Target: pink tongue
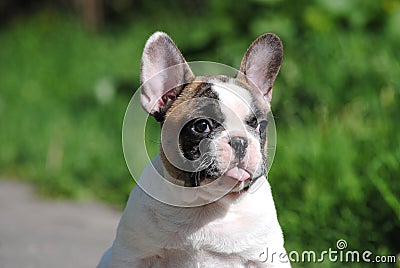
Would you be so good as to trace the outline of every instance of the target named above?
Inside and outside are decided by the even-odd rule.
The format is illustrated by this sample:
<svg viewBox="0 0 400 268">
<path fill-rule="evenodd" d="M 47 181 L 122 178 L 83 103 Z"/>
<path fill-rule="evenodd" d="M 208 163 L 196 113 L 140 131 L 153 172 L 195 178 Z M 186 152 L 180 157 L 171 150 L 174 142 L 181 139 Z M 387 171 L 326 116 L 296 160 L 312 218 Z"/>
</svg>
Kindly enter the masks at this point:
<svg viewBox="0 0 400 268">
<path fill-rule="evenodd" d="M 243 181 L 247 180 L 250 176 L 250 174 L 246 171 L 240 168 L 236 167 L 233 168 L 229 170 L 224 174 L 225 176 L 230 177 L 239 181 Z"/>
</svg>

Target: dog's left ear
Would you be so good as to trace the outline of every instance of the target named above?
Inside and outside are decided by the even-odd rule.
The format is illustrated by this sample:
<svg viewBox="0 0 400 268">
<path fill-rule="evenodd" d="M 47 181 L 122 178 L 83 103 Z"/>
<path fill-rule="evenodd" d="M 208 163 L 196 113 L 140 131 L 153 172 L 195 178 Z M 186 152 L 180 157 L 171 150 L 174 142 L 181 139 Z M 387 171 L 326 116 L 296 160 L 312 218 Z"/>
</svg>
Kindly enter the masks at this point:
<svg viewBox="0 0 400 268">
<path fill-rule="evenodd" d="M 249 84 L 250 84 L 253 90 L 260 90 L 268 102 L 271 102 L 272 96 L 272 87 L 280 68 L 283 57 L 283 47 L 281 41 L 277 35 L 270 33 L 266 33 L 257 38 L 250 46 L 243 57 L 237 77 L 238 80 L 243 80 Z"/>
<path fill-rule="evenodd" d="M 172 101 L 173 101 L 182 88 L 184 84 L 189 82 L 194 79 L 194 75 L 181 53 L 172 40 L 168 35 L 162 32 L 155 32 L 146 42 L 142 58 L 140 75 L 142 84 L 141 95 L 141 103 L 144 110 L 155 117 L 157 119 L 165 106 Z"/>
</svg>

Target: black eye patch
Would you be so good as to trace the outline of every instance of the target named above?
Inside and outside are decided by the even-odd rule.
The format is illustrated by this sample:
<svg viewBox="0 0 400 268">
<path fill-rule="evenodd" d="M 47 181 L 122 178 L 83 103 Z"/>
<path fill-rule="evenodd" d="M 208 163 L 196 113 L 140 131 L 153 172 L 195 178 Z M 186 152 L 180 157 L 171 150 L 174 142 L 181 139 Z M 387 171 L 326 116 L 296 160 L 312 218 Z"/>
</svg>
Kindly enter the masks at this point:
<svg viewBox="0 0 400 268">
<path fill-rule="evenodd" d="M 261 120 L 259 123 L 259 128 L 260 134 L 261 134 L 265 133 L 268 125 L 268 121 L 266 120 Z"/>
<path fill-rule="evenodd" d="M 250 118 L 247 122 L 247 123 L 250 127 L 254 128 L 254 129 L 258 127 L 258 122 L 257 117 L 253 116 L 255 117 Z"/>
<path fill-rule="evenodd" d="M 214 135 L 214 130 L 219 129 L 220 125 L 214 120 L 207 118 L 198 118 L 200 119 L 195 119 L 189 122 L 184 126 L 179 134 L 180 148 L 183 154 L 186 158 L 190 160 L 194 160 L 198 159 L 201 155 L 200 148 L 200 144 L 202 140 L 212 138 Z"/>
</svg>

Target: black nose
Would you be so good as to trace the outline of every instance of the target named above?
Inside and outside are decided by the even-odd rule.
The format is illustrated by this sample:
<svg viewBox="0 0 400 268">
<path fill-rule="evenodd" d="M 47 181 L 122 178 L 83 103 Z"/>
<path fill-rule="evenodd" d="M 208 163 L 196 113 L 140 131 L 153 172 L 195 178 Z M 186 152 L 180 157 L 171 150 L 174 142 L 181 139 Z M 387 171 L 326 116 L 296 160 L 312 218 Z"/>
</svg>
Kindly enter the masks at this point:
<svg viewBox="0 0 400 268">
<path fill-rule="evenodd" d="M 246 151 L 246 149 L 248 146 L 248 142 L 246 138 L 240 137 L 232 137 L 229 143 L 234 150 L 237 158 L 241 158 L 245 155 Z"/>
</svg>

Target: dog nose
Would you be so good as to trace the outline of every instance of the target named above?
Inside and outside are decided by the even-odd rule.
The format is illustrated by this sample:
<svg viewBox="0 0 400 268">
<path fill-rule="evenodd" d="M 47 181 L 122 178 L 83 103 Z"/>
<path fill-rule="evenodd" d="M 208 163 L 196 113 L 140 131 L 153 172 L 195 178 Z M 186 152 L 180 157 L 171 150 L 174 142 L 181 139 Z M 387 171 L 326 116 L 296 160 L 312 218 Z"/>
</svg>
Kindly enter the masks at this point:
<svg viewBox="0 0 400 268">
<path fill-rule="evenodd" d="M 241 158 L 245 155 L 246 151 L 246 149 L 248 146 L 248 142 L 246 138 L 242 137 L 232 137 L 229 143 L 235 152 L 235 154 L 237 158 Z"/>
</svg>

